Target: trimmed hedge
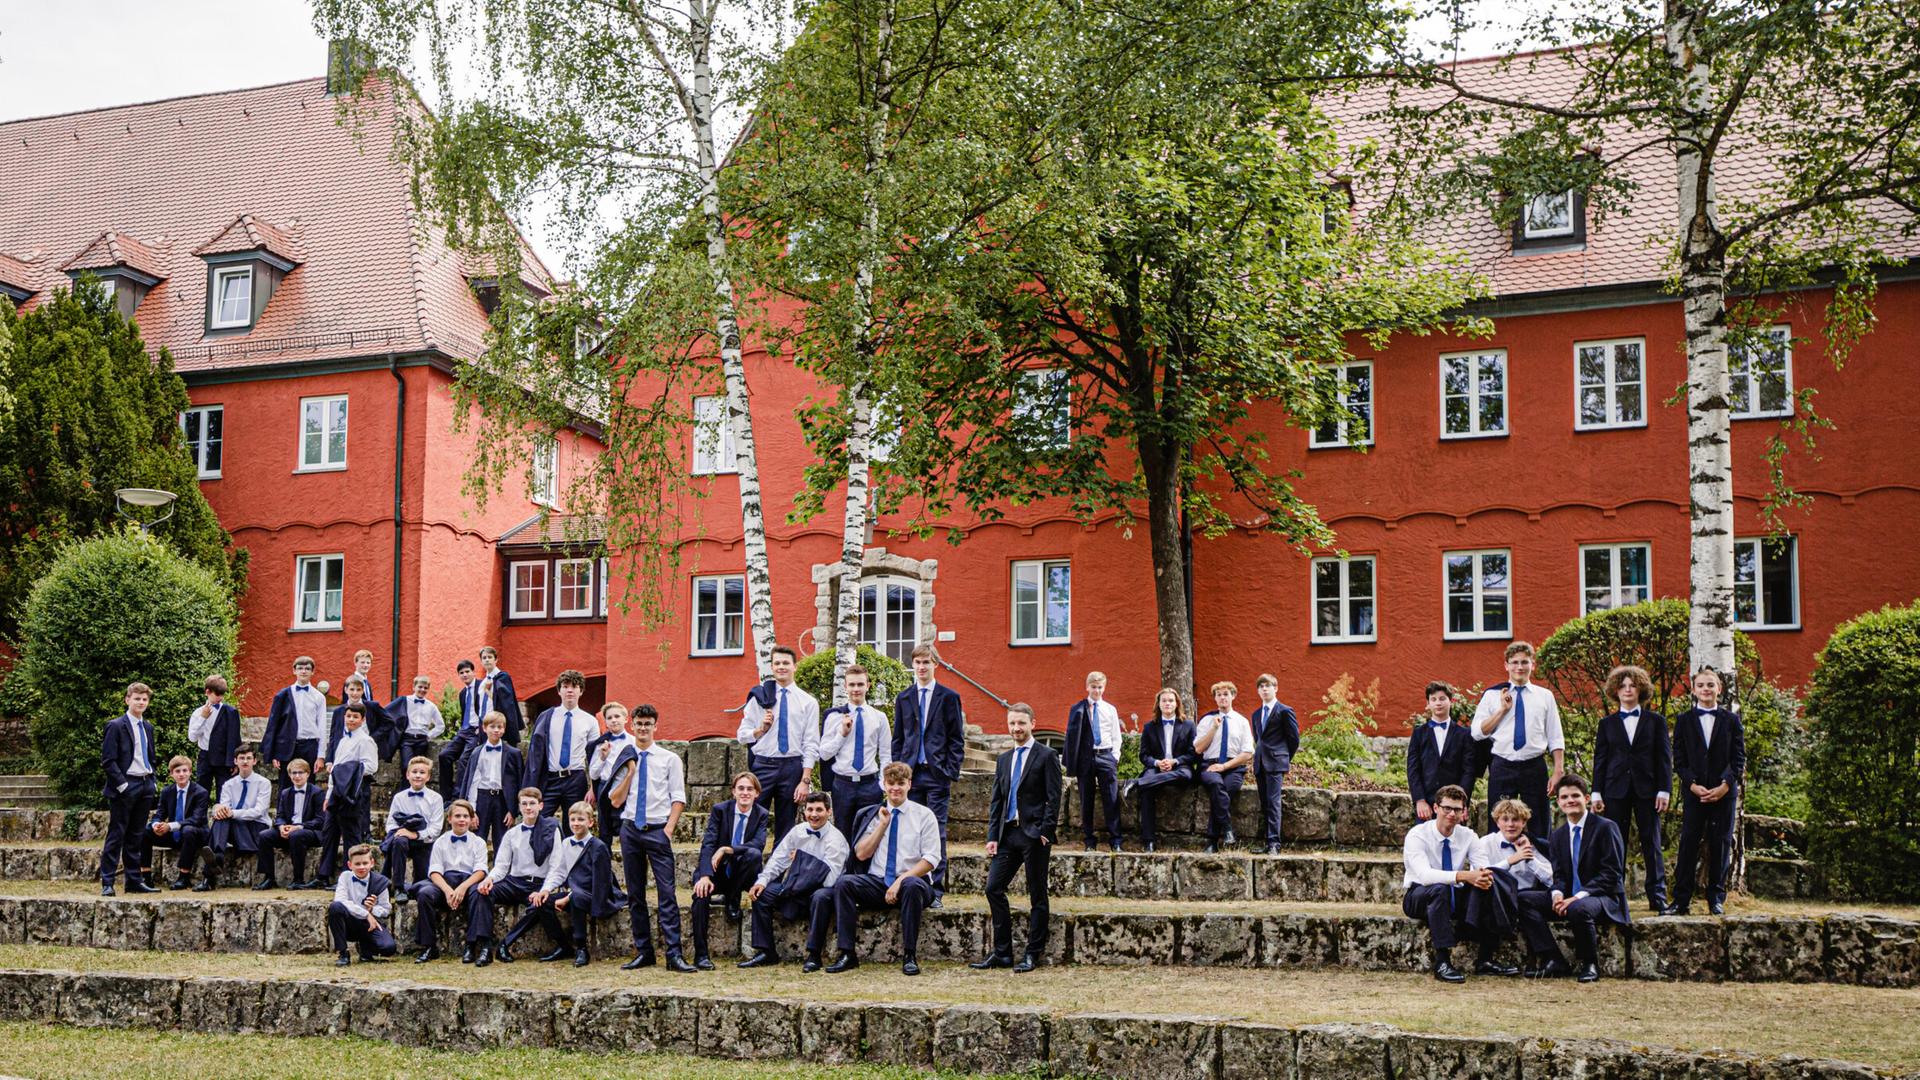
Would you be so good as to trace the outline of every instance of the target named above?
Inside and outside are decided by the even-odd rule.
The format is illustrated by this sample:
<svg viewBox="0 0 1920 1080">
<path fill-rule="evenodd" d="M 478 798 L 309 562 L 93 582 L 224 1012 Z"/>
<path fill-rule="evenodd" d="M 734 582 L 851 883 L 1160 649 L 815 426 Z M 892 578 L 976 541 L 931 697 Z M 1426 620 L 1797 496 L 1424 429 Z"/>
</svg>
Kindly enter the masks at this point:
<svg viewBox="0 0 1920 1080">
<path fill-rule="evenodd" d="M 908 667 L 864 644 L 857 647 L 856 662 L 870 673 L 870 685 L 867 703 L 891 717 L 896 696 L 912 682 L 912 674 Z M 834 676 L 834 652 L 824 648 L 804 658 L 796 668 L 795 683 L 817 699 L 823 713 L 833 705 Z"/>
<path fill-rule="evenodd" d="M 1851 893 L 1866 898 L 1912 902 L 1920 899 L 1920 603 L 1864 614 L 1838 627 L 1819 655 L 1806 707 L 1813 731 L 1808 788 L 1814 816 L 1810 825 L 1810 856 Z"/>
</svg>

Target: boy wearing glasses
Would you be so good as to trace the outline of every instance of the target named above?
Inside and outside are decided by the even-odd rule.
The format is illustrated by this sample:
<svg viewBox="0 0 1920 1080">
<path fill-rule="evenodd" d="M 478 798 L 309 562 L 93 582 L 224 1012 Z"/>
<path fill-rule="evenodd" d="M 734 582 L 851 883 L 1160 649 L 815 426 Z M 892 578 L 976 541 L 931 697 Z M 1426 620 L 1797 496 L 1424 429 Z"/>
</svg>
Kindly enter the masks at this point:
<svg viewBox="0 0 1920 1080">
<path fill-rule="evenodd" d="M 1402 909 L 1408 917 L 1428 924 L 1434 977 L 1441 982 L 1464 983 L 1465 975 L 1451 963 L 1451 951 L 1461 938 L 1473 936 L 1466 923 L 1469 897 L 1464 887 L 1486 890 L 1492 886 L 1492 872 L 1487 869 L 1469 869 L 1469 849 L 1478 838 L 1464 823 L 1468 812 L 1467 794 L 1458 785 L 1447 785 L 1435 792 L 1435 818 L 1410 828 L 1403 845 L 1405 894 Z"/>
</svg>

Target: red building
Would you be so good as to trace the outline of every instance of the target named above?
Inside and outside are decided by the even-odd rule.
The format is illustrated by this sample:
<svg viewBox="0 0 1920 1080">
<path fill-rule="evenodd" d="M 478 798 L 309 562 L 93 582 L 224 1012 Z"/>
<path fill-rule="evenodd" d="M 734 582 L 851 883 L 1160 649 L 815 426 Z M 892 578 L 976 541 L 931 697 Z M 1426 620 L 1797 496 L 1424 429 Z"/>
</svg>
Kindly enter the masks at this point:
<svg viewBox="0 0 1920 1080">
<path fill-rule="evenodd" d="M 452 432 L 454 366 L 478 354 L 486 329 L 485 294 L 492 274 L 470 269 L 411 204 L 407 166 L 393 157 L 395 117 L 418 106 L 400 90 L 370 87 L 349 117 L 323 78 L 0 124 L 0 288 L 28 307 L 88 272 L 112 289 L 121 314 L 136 320 L 150 349 L 170 351 L 194 405 L 181 421 L 200 468 L 201 490 L 252 562 L 241 627 L 243 711 L 262 714 L 297 654 L 311 654 L 337 692 L 358 648 L 371 649 L 376 693 L 404 692 L 417 672 L 450 683 L 455 662 L 491 642 L 530 696 L 570 665 L 601 675 L 605 636 L 604 561 L 597 550 L 556 551 L 514 542 L 535 538 L 535 485 L 553 488 L 599 451 L 591 431 L 563 431 L 529 475 L 528 489 L 492 496 L 481 511 L 461 492 L 472 440 Z M 552 289 L 536 259 L 525 287 Z"/>
</svg>

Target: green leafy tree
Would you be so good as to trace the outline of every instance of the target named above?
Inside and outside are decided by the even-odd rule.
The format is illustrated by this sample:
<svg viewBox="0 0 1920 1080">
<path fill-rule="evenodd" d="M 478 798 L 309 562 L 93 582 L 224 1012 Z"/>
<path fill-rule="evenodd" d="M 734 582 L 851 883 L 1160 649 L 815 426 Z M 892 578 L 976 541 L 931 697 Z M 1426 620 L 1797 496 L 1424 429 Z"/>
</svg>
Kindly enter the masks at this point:
<svg viewBox="0 0 1920 1080">
<path fill-rule="evenodd" d="M 117 524 L 116 488 L 158 488 L 176 493 L 171 517 L 152 528 L 152 535 L 208 571 L 231 598 L 244 590 L 247 553 L 229 548 L 232 541 L 201 494 L 178 420 L 190 401 L 167 352 L 149 356 L 137 328 L 85 289 L 79 296 L 57 289 L 47 302 L 23 314 L 0 304 L 0 363 L 7 371 L 12 410 L 0 408 L 0 637 L 17 633 L 21 606 L 31 588 L 69 540 L 102 535 Z"/>
<path fill-rule="evenodd" d="M 236 608 L 224 583 L 200 564 L 177 553 L 157 537 L 129 528 L 64 545 L 25 601 L 19 632 L 20 659 L 10 678 L 9 696 L 31 709 L 30 734 L 36 758 L 67 806 L 89 807 L 102 805 L 100 749 L 106 723 L 124 711 L 124 689 L 129 682 L 145 682 L 154 692 L 147 717 L 155 727 L 155 761 L 193 750 L 186 733 L 188 715 L 203 700 L 202 683 L 211 674 L 232 677 L 238 645 Z"/>
<path fill-rule="evenodd" d="M 859 645 L 855 661 L 869 672 L 868 704 L 891 717 L 895 699 L 912 681 L 912 672 L 907 666 L 867 645 Z M 839 671 L 833 652 L 822 650 L 808 655 L 796 668 L 795 681 L 798 686 L 821 701 L 828 701 L 834 690 Z"/>
</svg>

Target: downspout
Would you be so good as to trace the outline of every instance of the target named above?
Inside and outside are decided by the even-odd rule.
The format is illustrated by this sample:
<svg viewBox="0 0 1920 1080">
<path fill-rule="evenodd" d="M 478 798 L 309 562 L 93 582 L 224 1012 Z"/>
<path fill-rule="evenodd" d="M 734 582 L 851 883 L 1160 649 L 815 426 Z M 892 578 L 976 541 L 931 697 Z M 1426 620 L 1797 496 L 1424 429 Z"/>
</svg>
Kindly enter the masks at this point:
<svg viewBox="0 0 1920 1080">
<path fill-rule="evenodd" d="M 399 697 L 399 655 L 401 643 L 402 609 L 402 594 L 404 455 L 406 384 L 401 374 L 396 353 L 389 351 L 389 367 L 397 388 L 395 419 L 395 463 L 393 487 L 393 528 L 391 622 L 390 645 L 390 683 L 389 700 Z"/>
</svg>

